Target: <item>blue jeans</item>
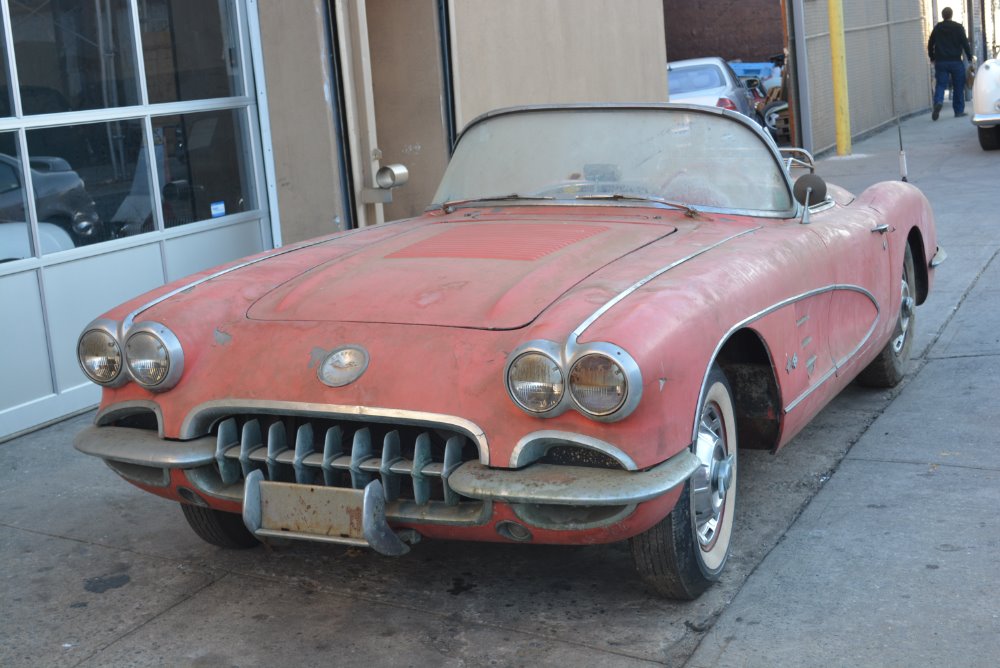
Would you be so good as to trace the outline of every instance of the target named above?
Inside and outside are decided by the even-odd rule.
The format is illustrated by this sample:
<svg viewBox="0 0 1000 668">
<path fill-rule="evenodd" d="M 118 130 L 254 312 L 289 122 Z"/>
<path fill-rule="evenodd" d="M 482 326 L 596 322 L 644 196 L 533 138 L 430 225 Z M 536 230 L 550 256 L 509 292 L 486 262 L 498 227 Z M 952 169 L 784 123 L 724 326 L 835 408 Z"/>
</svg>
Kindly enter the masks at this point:
<svg viewBox="0 0 1000 668">
<path fill-rule="evenodd" d="M 965 102 L 965 67 L 963 61 L 940 61 L 935 61 L 935 71 L 936 85 L 933 100 L 936 105 L 943 104 L 944 94 L 950 82 L 953 89 L 952 98 L 952 104 L 955 114 L 960 114 L 964 112 Z"/>
</svg>

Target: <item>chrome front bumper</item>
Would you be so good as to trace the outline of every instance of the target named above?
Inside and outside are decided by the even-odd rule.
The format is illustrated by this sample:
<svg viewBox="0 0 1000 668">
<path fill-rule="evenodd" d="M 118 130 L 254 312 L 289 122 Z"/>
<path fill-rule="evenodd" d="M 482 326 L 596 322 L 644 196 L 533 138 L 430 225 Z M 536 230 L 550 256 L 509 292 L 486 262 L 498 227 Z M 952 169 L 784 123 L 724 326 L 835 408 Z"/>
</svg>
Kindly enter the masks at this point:
<svg viewBox="0 0 1000 668">
<path fill-rule="evenodd" d="M 447 485 L 459 495 L 471 499 L 519 504 L 535 504 L 565 506 L 629 506 L 656 498 L 684 483 L 701 464 L 690 450 L 685 450 L 647 471 L 636 471 L 535 463 L 520 469 L 491 468 L 476 461 L 467 461 L 446 473 Z M 188 441 L 172 441 L 161 439 L 155 431 L 122 427 L 92 427 L 80 431 L 74 442 L 75 448 L 83 453 L 101 458 L 108 462 L 158 469 L 196 469 L 217 465 L 219 460 L 217 437 L 208 436 Z M 381 471 L 381 458 L 374 456 L 361 464 L 365 470 Z M 210 490 L 213 496 L 241 498 L 242 494 L 226 493 L 224 488 Z"/>
<path fill-rule="evenodd" d="M 975 125 L 981 127 L 988 127 L 1000 125 L 1000 113 L 984 114 L 974 113 L 971 118 L 971 122 Z"/>
</svg>

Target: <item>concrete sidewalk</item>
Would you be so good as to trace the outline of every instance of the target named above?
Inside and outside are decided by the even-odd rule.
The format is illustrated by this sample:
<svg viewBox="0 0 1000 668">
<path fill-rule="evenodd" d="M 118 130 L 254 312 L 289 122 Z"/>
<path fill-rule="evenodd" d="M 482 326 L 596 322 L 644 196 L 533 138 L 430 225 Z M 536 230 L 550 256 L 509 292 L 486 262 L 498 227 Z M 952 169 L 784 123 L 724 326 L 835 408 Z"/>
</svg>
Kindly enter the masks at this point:
<svg viewBox="0 0 1000 668">
<path fill-rule="evenodd" d="M 1000 206 L 1000 154 L 981 151 L 972 124 L 947 113 L 933 123 L 928 113 L 902 123 L 911 182 L 920 187 L 934 205 L 941 244 L 950 258 L 939 270 L 933 297 L 919 309 L 915 369 L 888 408 L 871 425 L 779 543 L 749 577 L 688 662 L 687 666 L 1000 666 L 1000 604 L 996 552 L 1000 544 L 1000 413 L 997 409 L 1000 371 Z M 854 157 L 821 160 L 818 173 L 859 193 L 867 185 L 898 173 L 899 135 L 894 127 L 854 147 Z"/>
</svg>

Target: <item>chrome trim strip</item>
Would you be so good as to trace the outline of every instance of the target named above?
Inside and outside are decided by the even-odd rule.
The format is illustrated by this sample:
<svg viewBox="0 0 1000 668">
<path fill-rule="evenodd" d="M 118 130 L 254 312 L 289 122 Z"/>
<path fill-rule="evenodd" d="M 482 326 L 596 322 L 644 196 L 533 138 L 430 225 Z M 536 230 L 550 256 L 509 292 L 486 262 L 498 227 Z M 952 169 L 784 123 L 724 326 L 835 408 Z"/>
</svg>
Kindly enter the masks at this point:
<svg viewBox="0 0 1000 668">
<path fill-rule="evenodd" d="M 637 465 L 631 457 L 619 448 L 602 440 L 586 435 L 563 431 L 553 430 L 541 430 L 526 435 L 520 439 L 511 454 L 509 464 L 511 468 L 519 469 L 532 463 L 544 455 L 549 448 L 554 445 L 573 445 L 603 453 L 619 462 L 625 470 L 632 471 L 638 470 Z"/>
<path fill-rule="evenodd" d="M 164 441 L 156 433 L 149 430 L 109 426 L 90 426 L 78 433 L 73 442 L 74 447 L 80 452 L 107 460 L 150 467 L 169 468 L 190 468 L 209 465 L 215 462 L 216 437 L 208 436 L 188 441 Z"/>
<path fill-rule="evenodd" d="M 763 226 L 757 226 L 730 236 L 703 248 L 668 265 L 657 270 L 624 290 L 601 307 L 572 332 L 570 338 L 570 343 L 575 344 L 584 331 L 590 327 L 593 323 L 613 307 L 649 282 L 670 270 L 700 255 L 716 248 L 732 240 L 763 228 Z"/>
<path fill-rule="evenodd" d="M 705 371 L 699 397 L 699 405 L 705 393 L 708 376 L 712 365 L 717 357 L 719 352 L 725 343 L 735 332 L 749 324 L 781 308 L 810 297 L 839 290 L 846 290 L 861 293 L 870 299 L 876 308 L 876 316 L 869 331 L 858 345 L 840 361 L 836 362 L 831 370 L 818 379 L 811 387 L 784 408 L 784 412 L 788 413 L 830 378 L 845 363 L 865 345 L 873 333 L 881 316 L 881 308 L 873 294 L 861 286 L 846 284 L 832 284 L 827 286 L 808 291 L 783 300 L 748 317 L 731 327 L 718 343 L 710 359 Z M 696 422 L 693 426 L 692 441 L 696 440 L 699 426 Z"/>
<path fill-rule="evenodd" d="M 418 411 L 361 406 L 264 400 L 244 400 L 230 399 L 209 401 L 198 405 L 185 417 L 180 429 L 180 438 L 185 440 L 196 438 L 206 433 L 210 424 L 220 417 L 232 415 L 235 410 L 238 414 L 257 413 L 280 415 L 290 413 L 330 419 L 343 418 L 363 418 L 378 422 L 402 422 L 416 425 L 445 425 L 464 433 L 475 442 L 478 448 L 480 461 L 485 465 L 489 463 L 489 448 L 485 433 L 479 426 L 469 420 L 449 415 Z"/>
<path fill-rule="evenodd" d="M 701 464 L 699 459 L 687 448 L 649 470 L 640 472 L 542 464 L 536 464 L 520 470 L 509 470 L 490 468 L 475 462 L 467 462 L 455 470 L 449 478 L 449 483 L 456 492 L 467 497 L 503 502 L 581 506 L 606 506 L 634 504 L 653 499 L 684 483 Z"/>
<path fill-rule="evenodd" d="M 163 440 L 163 420 L 161 408 L 156 402 L 149 400 L 131 400 L 114 404 L 100 409 L 95 417 L 94 422 L 95 426 L 107 426 L 116 420 L 147 411 L 153 412 L 156 416 L 158 428 L 158 437 Z"/>
<path fill-rule="evenodd" d="M 122 331 L 127 332 L 138 315 L 147 310 L 178 294 L 194 288 L 209 281 L 229 273 L 278 256 L 332 242 L 371 229 L 366 227 L 349 230 L 310 242 L 296 245 L 250 260 L 243 262 L 211 274 L 181 286 L 150 301 L 128 314 L 122 323 Z M 405 222 L 409 219 L 403 219 L 379 224 L 379 229 Z"/>
</svg>

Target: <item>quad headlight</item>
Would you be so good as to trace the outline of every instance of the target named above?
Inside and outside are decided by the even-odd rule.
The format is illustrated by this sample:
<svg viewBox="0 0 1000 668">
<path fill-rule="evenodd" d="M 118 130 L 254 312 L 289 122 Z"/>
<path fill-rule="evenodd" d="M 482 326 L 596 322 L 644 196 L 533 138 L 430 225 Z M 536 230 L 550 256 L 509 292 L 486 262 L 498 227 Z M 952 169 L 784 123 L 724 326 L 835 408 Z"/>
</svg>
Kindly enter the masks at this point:
<svg viewBox="0 0 1000 668">
<path fill-rule="evenodd" d="M 120 342 L 119 323 L 100 318 L 88 325 L 78 342 L 78 360 L 83 371 L 93 382 L 109 387 L 117 387 L 132 379 L 151 391 L 158 392 L 167 390 L 175 386 L 183 371 L 184 357 L 179 340 L 169 329 L 159 323 L 144 322 L 131 326 L 126 334 L 124 347 Z"/>
<path fill-rule="evenodd" d="M 552 341 L 538 340 L 521 345 L 510 354 L 505 371 L 507 392 L 514 402 L 523 410 L 539 417 L 554 417 L 572 408 L 595 421 L 612 422 L 623 419 L 634 411 L 641 397 L 642 387 L 641 374 L 637 363 L 625 350 L 613 344 L 597 342 L 564 346 Z"/>
<path fill-rule="evenodd" d="M 116 381 L 123 380 L 122 367 L 123 358 L 121 348 L 115 335 L 115 324 L 109 321 L 98 320 L 92 323 L 85 329 L 78 342 L 78 359 L 81 367 L 87 377 L 96 383 L 108 386 L 115 385 Z"/>
<path fill-rule="evenodd" d="M 571 395 L 579 407 L 589 414 L 600 416 L 610 415 L 619 409 L 626 400 L 628 392 L 628 381 L 624 369 L 614 360 L 602 354 L 588 354 L 581 357 L 574 363 L 569 376 L 569 384 Z"/>
<path fill-rule="evenodd" d="M 129 330 L 125 344 L 125 357 L 129 372 L 133 379 L 144 387 L 153 391 L 164 391 L 174 386 L 179 379 L 183 370 L 183 356 L 179 340 L 169 329 L 159 323 L 143 322 L 135 325 Z"/>
<path fill-rule="evenodd" d="M 508 367 L 507 378 L 507 385 L 510 395 L 519 406 L 528 411 L 535 413 L 545 413 L 558 406 L 564 396 L 564 383 L 563 374 L 558 364 L 553 358 L 542 352 L 530 351 L 522 354 L 515 358 Z"/>
</svg>

